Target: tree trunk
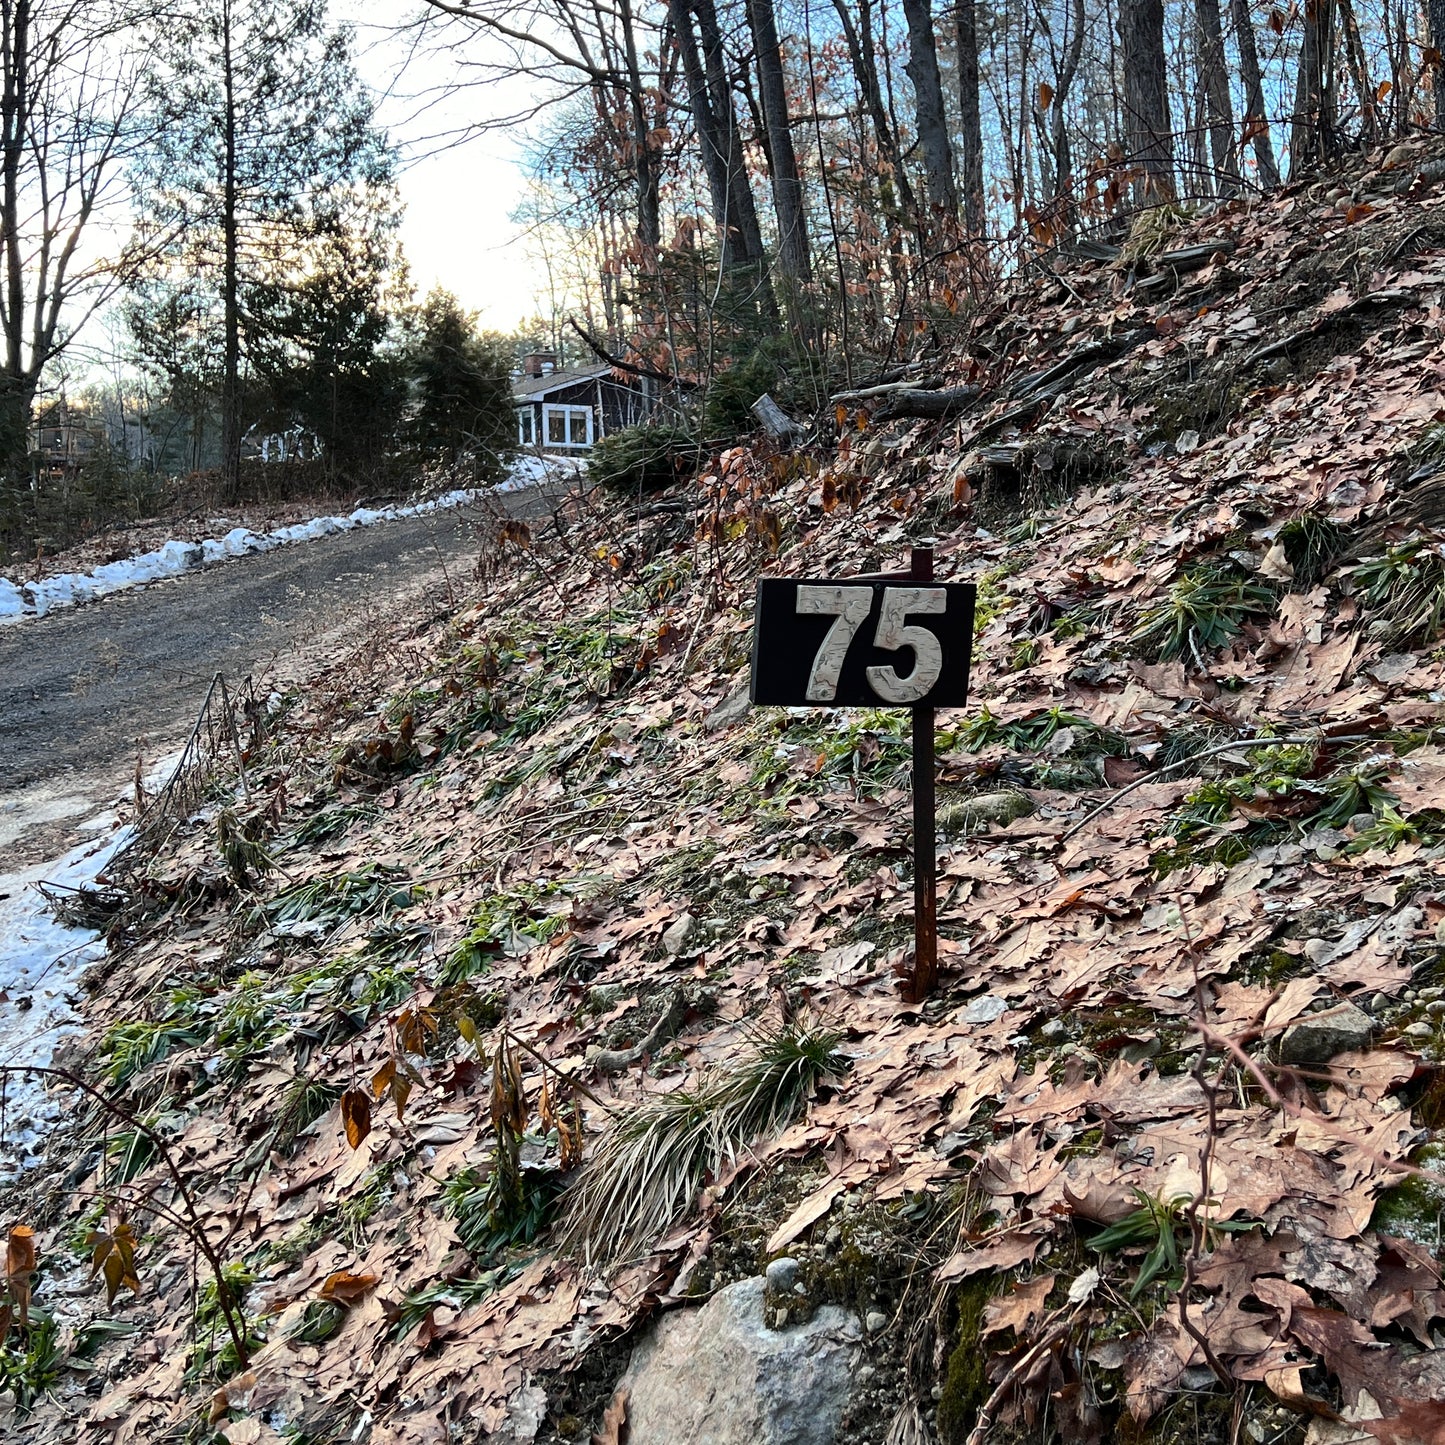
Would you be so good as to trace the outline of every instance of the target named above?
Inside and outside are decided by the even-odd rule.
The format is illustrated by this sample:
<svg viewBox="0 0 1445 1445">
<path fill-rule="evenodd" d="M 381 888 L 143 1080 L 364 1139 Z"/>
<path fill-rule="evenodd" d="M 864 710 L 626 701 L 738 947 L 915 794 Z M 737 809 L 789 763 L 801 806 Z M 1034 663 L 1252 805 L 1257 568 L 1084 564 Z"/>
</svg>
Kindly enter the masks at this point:
<svg viewBox="0 0 1445 1445">
<path fill-rule="evenodd" d="M 781 52 L 772 0 L 748 0 L 748 18 L 755 49 L 764 124 L 769 142 L 771 181 L 778 226 L 781 273 L 798 284 L 810 280 L 811 271 L 809 248 L 803 202 L 803 191 L 791 133 Z"/>
<path fill-rule="evenodd" d="M 1333 0 L 1307 0 L 1304 36 L 1301 50 L 1292 116 L 1290 176 L 1292 180 L 1319 166 L 1333 149 L 1335 128 L 1333 70 L 1332 64 L 1335 12 Z"/>
<path fill-rule="evenodd" d="M 1232 13 L 1244 92 L 1245 114 L 1245 134 L 1251 140 L 1255 154 L 1261 188 L 1267 190 L 1277 187 L 1280 182 L 1280 175 L 1274 152 L 1271 135 L 1265 116 L 1261 72 L 1254 29 L 1248 0 L 1232 0 Z"/>
<path fill-rule="evenodd" d="M 862 0 L 858 7 L 862 30 L 855 25 L 848 0 L 834 0 L 847 45 L 855 79 L 870 117 L 881 156 L 891 169 L 891 185 L 895 188 L 907 223 L 916 231 L 919 224 L 917 200 L 907 173 L 897 135 L 884 102 L 871 30 L 871 12 L 869 0 Z"/>
<path fill-rule="evenodd" d="M 0 380 L 0 473 L 14 485 L 21 485 L 26 470 L 30 409 L 36 387 L 24 354 L 25 309 L 24 298 L 25 265 L 20 236 L 20 174 L 29 124 L 30 90 L 29 80 L 30 0 L 18 0 L 13 8 L 5 5 L 3 43 L 4 82 L 0 105 L 0 142 L 3 146 L 3 187 L 0 191 L 0 224 L 4 238 L 5 294 L 5 328 L 4 373 Z"/>
<path fill-rule="evenodd" d="M 1199 120 L 1207 127 L 1213 170 L 1214 189 L 1221 196 L 1233 195 L 1238 189 L 1239 179 L 1233 161 L 1233 119 L 1229 80 L 1227 75 L 1219 0 L 1195 0 L 1196 40 L 1203 112 Z"/>
<path fill-rule="evenodd" d="M 909 36 L 910 56 L 904 68 L 914 88 L 918 135 L 924 159 L 927 198 L 934 215 L 950 223 L 956 220 L 958 204 L 946 115 L 943 100 L 930 0 L 903 0 Z"/>
<path fill-rule="evenodd" d="M 1128 163 L 1140 172 L 1135 188 L 1136 199 L 1145 204 L 1172 201 L 1176 195 L 1166 83 L 1163 0 L 1120 0 L 1119 25 L 1123 70 L 1124 138 Z"/>
<path fill-rule="evenodd" d="M 739 258 L 743 263 L 761 268 L 765 266 L 766 257 L 733 101 L 723 45 L 713 0 L 692 0 L 692 7 L 697 17 L 705 74 L 727 186 L 727 225 L 736 238 Z"/>
<path fill-rule="evenodd" d="M 1445 0 L 1428 0 L 1428 16 L 1430 45 L 1434 52 L 1433 86 L 1435 121 L 1436 127 L 1445 128 Z"/>
<path fill-rule="evenodd" d="M 225 501 L 235 501 L 240 491 L 241 415 L 240 376 L 240 332 L 238 286 L 239 267 L 236 112 L 230 0 L 222 0 L 223 127 L 223 202 L 224 272 L 223 276 L 224 350 L 221 407 L 222 414 L 221 469 L 222 494 Z"/>
<path fill-rule="evenodd" d="M 1063 64 L 1056 76 L 1056 85 L 1052 105 L 1050 149 L 1052 153 L 1055 178 L 1055 194 L 1062 199 L 1070 193 L 1072 177 L 1072 160 L 1065 113 L 1065 102 L 1072 89 L 1081 59 L 1086 25 L 1085 0 L 1074 0 L 1071 9 L 1071 30 Z"/>
<path fill-rule="evenodd" d="M 628 77 L 628 94 L 634 152 L 634 167 L 638 196 L 638 242 L 649 254 L 659 247 L 661 238 L 659 192 L 659 179 L 643 102 L 643 88 L 637 50 L 631 0 L 619 0 L 619 15 L 622 26 Z"/>
<path fill-rule="evenodd" d="M 709 191 L 711 213 L 722 235 L 721 250 L 724 266 L 730 261 L 735 238 L 730 234 L 728 226 L 728 179 L 724 145 L 719 135 L 717 121 L 713 114 L 704 71 L 687 0 L 668 0 L 668 10 L 676 37 L 688 91 L 689 105 Z"/>
<path fill-rule="evenodd" d="M 976 0 L 958 0 L 956 14 L 956 30 L 961 142 L 960 167 L 965 228 L 970 235 L 978 236 L 984 233 L 983 148 L 981 125 Z"/>
</svg>

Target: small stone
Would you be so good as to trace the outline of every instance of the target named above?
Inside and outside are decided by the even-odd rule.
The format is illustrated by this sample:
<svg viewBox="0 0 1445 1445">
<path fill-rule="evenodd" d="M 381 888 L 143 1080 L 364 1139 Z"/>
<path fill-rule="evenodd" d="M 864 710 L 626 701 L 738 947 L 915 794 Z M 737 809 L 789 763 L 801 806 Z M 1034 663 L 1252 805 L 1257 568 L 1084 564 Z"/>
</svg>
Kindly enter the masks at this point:
<svg viewBox="0 0 1445 1445">
<path fill-rule="evenodd" d="M 1375 815 L 1371 812 L 1362 812 L 1350 817 L 1349 826 L 1353 833 L 1357 835 L 1373 827 L 1376 821 Z"/>
<path fill-rule="evenodd" d="M 1060 1041 L 1068 1036 L 1068 1027 L 1061 1018 L 1054 1018 L 1045 1023 L 1040 1030 L 1040 1037 L 1048 1041 Z"/>
<path fill-rule="evenodd" d="M 793 1293 L 801 1297 L 806 1297 L 807 1290 L 805 1285 L 800 1282 L 793 1285 Z"/>
<path fill-rule="evenodd" d="M 975 830 L 982 824 L 992 823 L 1005 824 L 1033 812 L 1034 804 L 1028 794 L 1018 789 L 979 795 L 959 801 L 944 803 L 937 812 L 937 825 L 940 832 L 946 835 Z"/>
<path fill-rule="evenodd" d="M 1411 147 L 1404 145 L 1396 145 L 1386 156 L 1383 162 L 1383 168 L 1387 170 L 1398 169 L 1411 164 L 1415 157 L 1415 152 Z"/>
<path fill-rule="evenodd" d="M 1402 998 L 1407 1003 L 1412 1003 L 1416 1001 L 1418 996 L 1416 990 L 1409 988 L 1403 991 Z"/>
<path fill-rule="evenodd" d="M 1438 987 L 1429 987 L 1419 990 L 1418 996 L 1421 1001 L 1428 1003 L 1441 999 L 1445 991 Z"/>
<path fill-rule="evenodd" d="M 963 1022 L 971 1024 L 985 1024 L 993 1022 L 1008 1010 L 1009 1006 L 1006 1000 L 995 995 L 986 993 L 970 1001 L 963 1011 L 961 1017 Z"/>
<path fill-rule="evenodd" d="M 824 1242 L 826 1247 L 830 1249 L 837 1248 L 842 1242 L 843 1234 L 840 1226 L 834 1225 L 827 1230 Z"/>
<path fill-rule="evenodd" d="M 1058 1051 L 1058 1056 L 1062 1058 L 1072 1057 L 1080 1052 L 1078 1044 L 1071 1041 L 1061 1047 Z"/>
<path fill-rule="evenodd" d="M 1427 1039 L 1432 1037 L 1435 1031 L 1433 1026 L 1429 1023 L 1424 1021 L 1419 1021 L 1409 1024 L 1404 1032 L 1407 1037 L 1414 1039 Z"/>
<path fill-rule="evenodd" d="M 857 1369 L 856 1378 L 860 1384 L 867 1384 L 875 1377 L 877 1372 L 874 1366 L 866 1364 Z"/>
<path fill-rule="evenodd" d="M 799 1269 L 799 1260 L 789 1256 L 783 1256 L 768 1262 L 764 1272 L 768 1288 L 775 1291 L 784 1292 L 792 1289 L 797 1280 Z"/>
<path fill-rule="evenodd" d="M 1370 1011 L 1374 1014 L 1382 1014 L 1390 1005 L 1390 1001 L 1387 995 L 1381 992 L 1377 992 L 1372 997 L 1369 1004 Z"/>
<path fill-rule="evenodd" d="M 1279 1053 L 1280 1062 L 1288 1064 L 1309 1064 L 1326 1062 L 1338 1054 L 1368 1047 L 1372 1029 L 1371 1018 L 1353 1004 L 1342 1004 L 1323 1012 L 1309 1015 L 1297 1021 L 1286 1030 L 1280 1042 Z"/>
<path fill-rule="evenodd" d="M 769 891 L 767 885 L 760 883 L 755 883 L 748 891 L 748 898 L 753 901 L 756 901 L 766 897 Z"/>
<path fill-rule="evenodd" d="M 1433 1017 L 1438 1017 L 1445 1014 L 1445 1000 L 1434 1000 L 1427 1005 L 1426 1012 Z"/>
<path fill-rule="evenodd" d="M 685 911 L 663 932 L 662 941 L 664 950 L 668 957 L 677 957 L 683 950 L 695 927 L 696 921 L 690 913 Z"/>
<path fill-rule="evenodd" d="M 780 1308 L 775 1312 L 774 1319 L 774 1328 L 781 1331 L 787 1327 L 789 1320 L 789 1310 L 786 1308 Z"/>
<path fill-rule="evenodd" d="M 874 1335 L 886 1328 L 888 1321 L 887 1316 L 877 1310 L 868 1312 L 865 1318 L 865 1328 L 870 1335 Z"/>
<path fill-rule="evenodd" d="M 1260 1420 L 1249 1420 L 1245 1427 L 1245 1431 L 1250 1439 L 1260 1445 L 1267 1439 L 1269 1432 L 1267 1426 Z"/>
</svg>

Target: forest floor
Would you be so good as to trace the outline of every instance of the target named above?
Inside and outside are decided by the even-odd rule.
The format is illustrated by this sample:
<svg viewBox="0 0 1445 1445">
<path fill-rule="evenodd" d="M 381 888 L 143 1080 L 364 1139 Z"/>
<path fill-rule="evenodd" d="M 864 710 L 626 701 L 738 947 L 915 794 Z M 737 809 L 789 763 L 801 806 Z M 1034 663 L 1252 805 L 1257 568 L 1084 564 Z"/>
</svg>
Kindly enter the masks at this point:
<svg viewBox="0 0 1445 1445">
<path fill-rule="evenodd" d="M 831 1301 L 867 1322 L 840 1445 L 982 1439 L 1216 1445 L 1434 1445 L 1444 1428 L 1445 756 L 1445 194 L 1410 147 L 1333 179 L 1192 215 L 1150 213 L 1114 260 L 1070 260 L 992 290 L 916 359 L 974 399 L 949 421 L 884 421 L 845 404 L 841 444 L 789 452 L 740 444 L 692 482 L 643 503 L 574 495 L 554 519 L 499 519 L 483 538 L 476 584 L 426 614 L 385 618 L 274 700 L 249 762 L 250 804 L 223 786 L 151 851 L 134 851 L 64 911 L 104 933 L 109 953 L 77 982 L 81 1028 L 58 1056 L 91 1087 L 4 1199 L 13 1279 L 33 1286 L 34 1323 L 2 1352 L 15 1441 L 468 1445 L 625 1439 L 618 1380 L 638 1331 L 791 1254 L 800 1289 L 768 1302 L 781 1327 Z M 912 907 L 907 717 L 897 711 L 748 708 L 746 685 L 757 576 L 839 577 L 897 567 L 921 537 L 936 537 L 939 576 L 978 587 L 971 708 L 939 715 L 941 987 L 922 1005 L 903 1000 Z"/>
</svg>

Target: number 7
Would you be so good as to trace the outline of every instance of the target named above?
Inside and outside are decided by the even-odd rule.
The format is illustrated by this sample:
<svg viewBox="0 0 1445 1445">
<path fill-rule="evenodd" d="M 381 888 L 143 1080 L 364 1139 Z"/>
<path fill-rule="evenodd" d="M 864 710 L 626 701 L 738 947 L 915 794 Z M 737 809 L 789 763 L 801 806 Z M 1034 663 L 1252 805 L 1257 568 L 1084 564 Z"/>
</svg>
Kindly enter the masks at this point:
<svg viewBox="0 0 1445 1445">
<path fill-rule="evenodd" d="M 829 702 L 835 698 L 843 665 L 849 648 L 859 629 L 872 611 L 873 593 L 871 588 L 855 586 L 799 585 L 795 610 L 798 615 L 822 615 L 836 617 L 814 659 L 805 694 L 809 702 Z"/>
</svg>

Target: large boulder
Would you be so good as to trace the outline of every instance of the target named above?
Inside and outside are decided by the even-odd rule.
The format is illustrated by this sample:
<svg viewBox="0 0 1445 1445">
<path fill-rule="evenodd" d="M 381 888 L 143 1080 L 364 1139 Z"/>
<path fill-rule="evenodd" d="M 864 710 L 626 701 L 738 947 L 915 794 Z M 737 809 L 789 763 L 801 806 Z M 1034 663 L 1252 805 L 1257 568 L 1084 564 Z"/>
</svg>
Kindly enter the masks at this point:
<svg viewBox="0 0 1445 1445">
<path fill-rule="evenodd" d="M 809 1322 L 773 1329 L 766 1318 L 777 1313 L 765 1304 L 765 1279 L 757 1277 L 726 1286 L 698 1311 L 666 1315 L 636 1349 L 618 1390 L 627 1392 L 628 1445 L 832 1445 L 849 1398 L 862 1332 L 854 1314 L 836 1306 L 820 1306 Z"/>
</svg>

